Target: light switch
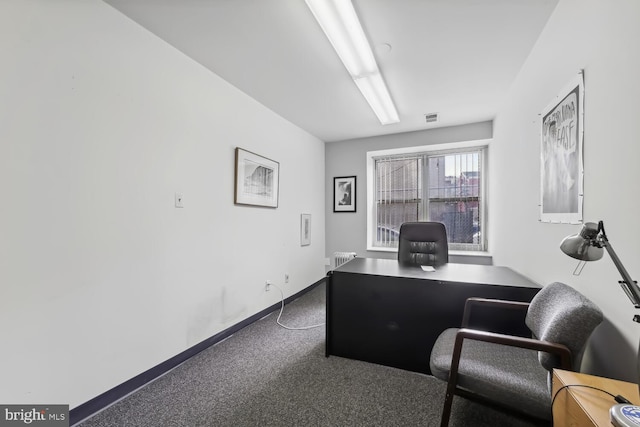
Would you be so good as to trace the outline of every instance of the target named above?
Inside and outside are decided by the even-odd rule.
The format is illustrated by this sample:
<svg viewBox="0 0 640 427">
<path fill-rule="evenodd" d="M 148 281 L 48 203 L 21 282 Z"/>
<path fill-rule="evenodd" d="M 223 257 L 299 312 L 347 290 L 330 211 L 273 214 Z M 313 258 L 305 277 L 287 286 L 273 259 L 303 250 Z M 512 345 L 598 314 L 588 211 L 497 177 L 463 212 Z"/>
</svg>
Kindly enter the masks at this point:
<svg viewBox="0 0 640 427">
<path fill-rule="evenodd" d="M 178 208 L 184 208 L 183 197 L 182 193 L 175 192 L 175 207 Z"/>
</svg>

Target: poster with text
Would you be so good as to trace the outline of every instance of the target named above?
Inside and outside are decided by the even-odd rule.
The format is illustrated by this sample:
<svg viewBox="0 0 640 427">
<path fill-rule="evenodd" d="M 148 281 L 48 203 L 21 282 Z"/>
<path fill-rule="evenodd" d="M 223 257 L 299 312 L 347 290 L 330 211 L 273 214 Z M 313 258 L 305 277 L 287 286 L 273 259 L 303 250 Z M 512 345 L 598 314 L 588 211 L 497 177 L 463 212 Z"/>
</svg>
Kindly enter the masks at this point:
<svg viewBox="0 0 640 427">
<path fill-rule="evenodd" d="M 583 193 L 583 119 L 584 91 L 583 76 L 581 72 L 544 110 L 542 114 L 541 153 L 541 221 L 546 222 L 571 223 L 582 223 Z"/>
</svg>

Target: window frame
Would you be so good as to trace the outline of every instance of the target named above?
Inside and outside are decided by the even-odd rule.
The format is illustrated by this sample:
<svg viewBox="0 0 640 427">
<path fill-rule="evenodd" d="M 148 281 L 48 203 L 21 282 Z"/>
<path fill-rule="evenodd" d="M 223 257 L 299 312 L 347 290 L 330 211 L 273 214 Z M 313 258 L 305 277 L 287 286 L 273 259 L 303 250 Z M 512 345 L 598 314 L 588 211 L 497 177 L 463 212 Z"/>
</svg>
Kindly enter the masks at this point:
<svg viewBox="0 0 640 427">
<path fill-rule="evenodd" d="M 408 147 L 371 151 L 366 153 L 366 163 L 367 185 L 366 197 L 367 211 L 367 251 L 371 251 L 397 253 L 397 248 L 374 246 L 377 229 L 375 194 L 375 162 L 377 158 L 386 156 L 417 155 L 453 154 L 463 152 L 467 150 L 483 150 L 481 168 L 483 172 L 480 191 L 480 214 L 482 235 L 484 250 L 478 251 L 459 249 L 454 250 L 450 249 L 450 253 L 469 255 L 476 253 L 488 254 L 487 229 L 487 216 L 488 212 L 487 191 L 489 179 L 488 156 L 491 139 L 479 140 Z M 425 193 L 423 200 L 428 197 Z"/>
</svg>

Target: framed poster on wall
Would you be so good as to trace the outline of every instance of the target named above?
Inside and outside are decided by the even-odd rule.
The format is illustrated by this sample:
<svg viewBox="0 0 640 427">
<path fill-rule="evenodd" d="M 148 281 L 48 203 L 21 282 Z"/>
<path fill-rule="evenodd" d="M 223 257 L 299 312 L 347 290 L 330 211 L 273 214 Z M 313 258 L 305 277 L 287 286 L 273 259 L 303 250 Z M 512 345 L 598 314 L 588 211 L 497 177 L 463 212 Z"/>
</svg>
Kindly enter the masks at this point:
<svg viewBox="0 0 640 427">
<path fill-rule="evenodd" d="M 261 206 L 277 208 L 278 204 L 279 182 L 279 163 L 254 153 L 245 150 L 238 147 L 235 150 L 234 204 Z"/>
<path fill-rule="evenodd" d="M 541 211 L 540 218 L 542 222 L 573 223 L 582 223 L 583 195 L 583 144 L 584 90 L 583 75 L 581 71 L 542 112 L 541 147 Z"/>
<path fill-rule="evenodd" d="M 348 176 L 346 177 L 334 177 L 334 212 L 356 212 L 356 176 Z"/>
</svg>

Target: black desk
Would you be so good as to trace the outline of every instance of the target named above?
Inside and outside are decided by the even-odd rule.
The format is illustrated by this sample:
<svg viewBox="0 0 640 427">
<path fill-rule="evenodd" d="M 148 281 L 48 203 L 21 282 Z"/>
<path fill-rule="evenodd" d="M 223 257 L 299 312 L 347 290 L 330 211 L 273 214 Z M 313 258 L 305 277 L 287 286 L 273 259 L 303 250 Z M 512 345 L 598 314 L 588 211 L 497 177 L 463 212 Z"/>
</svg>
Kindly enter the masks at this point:
<svg viewBox="0 0 640 427">
<path fill-rule="evenodd" d="M 438 335 L 448 327 L 460 327 L 465 300 L 472 296 L 529 302 L 542 287 L 507 267 L 461 264 L 450 264 L 437 268 L 435 272 L 425 272 L 419 267 L 400 266 L 396 260 L 355 258 L 328 274 L 327 288 L 326 356 L 335 355 L 430 374 L 429 359 L 431 349 Z M 470 319 L 474 326 L 486 330 L 497 331 L 525 336 L 530 333 L 523 325 L 524 314 L 506 310 L 500 317 L 474 309 L 474 316 Z"/>
</svg>

